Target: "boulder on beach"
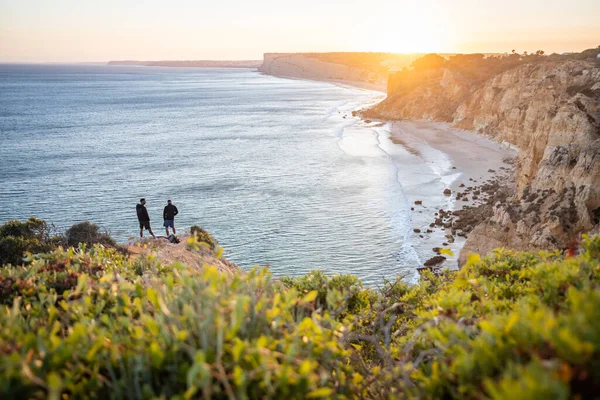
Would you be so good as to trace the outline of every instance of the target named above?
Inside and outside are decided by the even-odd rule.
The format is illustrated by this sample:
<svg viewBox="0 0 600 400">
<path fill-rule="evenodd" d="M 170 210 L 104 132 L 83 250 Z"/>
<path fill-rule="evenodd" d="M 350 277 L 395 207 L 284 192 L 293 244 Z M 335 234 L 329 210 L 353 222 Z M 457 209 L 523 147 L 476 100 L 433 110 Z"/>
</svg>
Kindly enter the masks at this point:
<svg viewBox="0 0 600 400">
<path fill-rule="evenodd" d="M 429 267 L 437 265 L 443 263 L 446 259 L 446 257 L 439 255 L 435 255 L 437 256 L 432 257 L 426 261 L 425 261 L 424 265 L 425 267 Z"/>
</svg>

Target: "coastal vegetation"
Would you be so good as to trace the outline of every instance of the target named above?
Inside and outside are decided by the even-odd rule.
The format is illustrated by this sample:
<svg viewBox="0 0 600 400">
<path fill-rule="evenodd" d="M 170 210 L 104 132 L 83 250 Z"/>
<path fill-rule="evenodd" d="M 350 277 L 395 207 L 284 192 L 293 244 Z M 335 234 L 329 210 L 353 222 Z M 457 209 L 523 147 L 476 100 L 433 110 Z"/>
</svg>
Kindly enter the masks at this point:
<svg viewBox="0 0 600 400">
<path fill-rule="evenodd" d="M 7 222 L 0 226 L 0 266 L 7 264 L 20 265 L 23 261 L 23 255 L 25 252 L 38 253 L 49 251 L 64 243 L 64 238 L 54 233 L 54 229 L 43 220 L 33 217 L 24 222 L 15 220 Z"/>
<path fill-rule="evenodd" d="M 600 237 L 585 237 L 577 255 L 566 257 L 559 252 L 522 253 L 497 249 L 486 257 L 472 256 L 460 271 L 423 272 L 419 282 L 412 286 L 397 278 L 372 289 L 351 275 L 327 276 L 318 270 L 302 277 L 275 279 L 266 268 L 226 276 L 208 264 L 194 269 L 180 263 L 166 263 L 150 253 L 134 257 L 99 244 L 47 250 L 29 246 L 23 262 L 0 268 L 0 397 L 5 398 L 283 398 L 454 398 L 458 399 L 553 398 L 593 398 L 600 389 Z M 207 250 L 192 237 L 189 241 L 190 252 Z M 215 261 L 221 252 L 212 252 Z"/>
<path fill-rule="evenodd" d="M 95 244 L 101 244 L 108 247 L 116 247 L 117 244 L 113 238 L 106 232 L 101 232 L 99 227 L 96 225 L 87 221 L 75 224 L 65 232 L 67 243 L 67 245 L 76 247 L 80 244 L 85 244 L 89 249 Z"/>
<path fill-rule="evenodd" d="M 217 247 L 218 243 L 214 237 L 207 231 L 201 227 L 197 225 L 193 225 L 190 229 L 190 233 L 195 237 L 196 241 L 206 244 L 209 248 L 213 250 Z"/>
<path fill-rule="evenodd" d="M 20 265 L 25 262 L 24 253 L 34 254 L 48 252 L 60 246 L 66 247 L 70 246 L 77 247 L 82 244 L 90 248 L 95 244 L 101 244 L 107 247 L 122 249 L 108 233 L 101 231 L 97 225 L 86 221 L 74 225 L 63 233 L 53 226 L 45 221 L 35 217 L 31 217 L 25 222 L 14 220 L 9 221 L 0 226 L 0 267 L 7 264 Z"/>
</svg>

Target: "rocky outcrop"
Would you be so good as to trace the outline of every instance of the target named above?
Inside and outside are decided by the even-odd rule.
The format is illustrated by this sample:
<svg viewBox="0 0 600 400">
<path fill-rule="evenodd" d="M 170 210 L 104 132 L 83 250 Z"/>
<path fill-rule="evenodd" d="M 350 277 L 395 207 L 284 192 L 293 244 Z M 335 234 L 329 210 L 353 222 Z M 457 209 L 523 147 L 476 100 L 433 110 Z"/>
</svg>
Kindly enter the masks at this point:
<svg viewBox="0 0 600 400">
<path fill-rule="evenodd" d="M 236 265 L 223 257 L 219 257 L 215 252 L 206 246 L 202 245 L 188 245 L 189 236 L 182 236 L 179 243 L 169 243 L 166 238 L 153 239 L 149 238 L 132 243 L 127 246 L 127 251 L 133 257 L 137 257 L 141 256 L 146 257 L 151 256 L 158 260 L 164 264 L 180 263 L 188 267 L 200 270 L 208 266 L 215 266 L 220 273 L 229 276 L 233 276 L 244 271 Z"/>
<path fill-rule="evenodd" d="M 405 72 L 400 83 L 391 78 L 388 99 L 365 112 L 365 116 L 392 119 L 422 119 L 451 122 L 457 127 L 476 131 L 518 146 L 520 150 L 516 165 L 514 195 L 507 200 L 494 205 L 492 217 L 476 226 L 470 234 L 461 254 L 462 262 L 470 252 L 486 253 L 494 248 L 505 246 L 521 250 L 565 249 L 577 234 L 593 229 L 600 206 L 600 63 L 593 60 L 567 60 L 525 64 L 500 73 L 480 82 L 471 81 L 456 71 L 446 68 L 428 71 L 409 87 Z"/>
</svg>

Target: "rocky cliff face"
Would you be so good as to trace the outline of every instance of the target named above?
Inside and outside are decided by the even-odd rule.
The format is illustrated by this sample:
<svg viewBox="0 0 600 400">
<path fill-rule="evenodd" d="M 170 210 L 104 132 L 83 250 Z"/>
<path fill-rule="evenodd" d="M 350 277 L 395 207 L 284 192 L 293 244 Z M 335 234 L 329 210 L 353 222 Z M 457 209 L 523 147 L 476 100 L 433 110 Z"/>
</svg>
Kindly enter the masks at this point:
<svg viewBox="0 0 600 400">
<path fill-rule="evenodd" d="M 492 218 L 479 224 L 470 235 L 460 257 L 463 261 L 469 252 L 485 253 L 494 248 L 505 246 L 517 249 L 565 249 L 577 233 L 589 230 L 596 224 L 600 207 L 600 64 L 591 60 L 570 60 L 558 62 L 545 62 L 522 65 L 496 75 L 482 82 L 475 83 L 448 69 L 443 68 L 431 73 L 415 87 L 404 91 L 402 83 L 395 87 L 391 78 L 389 98 L 364 114 L 369 116 L 391 119 L 422 119 L 452 122 L 455 126 L 476 131 L 516 145 L 520 148 L 515 176 L 516 190 L 511 200 L 495 205 Z"/>
<path fill-rule="evenodd" d="M 393 120 L 404 119 L 410 119 L 434 121 L 452 122 L 457 108 L 466 98 L 472 85 L 467 80 L 445 68 L 412 73 L 407 76 L 405 74 L 391 75 L 388 84 L 388 98 L 374 107 L 364 112 L 366 117 L 389 119 Z"/>
<path fill-rule="evenodd" d="M 523 66 L 494 77 L 459 106 L 454 116 L 455 124 L 464 128 L 471 128 L 517 145 L 520 149 L 515 176 L 517 192 L 513 200 L 506 204 L 497 204 L 492 218 L 474 229 L 463 250 L 463 260 L 468 252 L 485 252 L 497 245 L 504 245 L 519 249 L 533 249 L 566 248 L 578 232 L 588 231 L 595 225 L 600 201 L 600 67 L 591 62 L 569 61 L 561 64 L 547 63 Z"/>
</svg>

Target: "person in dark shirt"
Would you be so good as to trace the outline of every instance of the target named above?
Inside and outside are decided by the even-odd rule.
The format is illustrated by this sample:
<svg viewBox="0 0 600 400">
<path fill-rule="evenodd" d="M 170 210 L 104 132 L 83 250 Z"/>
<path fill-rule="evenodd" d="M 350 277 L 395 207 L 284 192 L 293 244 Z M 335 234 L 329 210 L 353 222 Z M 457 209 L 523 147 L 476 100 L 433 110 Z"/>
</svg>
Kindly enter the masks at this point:
<svg viewBox="0 0 600 400">
<path fill-rule="evenodd" d="M 174 224 L 174 217 L 178 214 L 178 210 L 176 206 L 172 204 L 172 200 L 168 200 L 168 204 L 165 207 L 163 213 L 164 225 L 166 232 L 167 237 L 169 237 L 169 227 L 173 228 L 173 234 L 176 234 L 176 230 Z"/>
<path fill-rule="evenodd" d="M 136 210 L 139 223 L 140 231 L 140 237 L 143 237 L 143 230 L 145 229 L 149 231 L 153 238 L 156 238 L 151 229 L 150 224 L 150 218 L 147 210 L 145 206 L 146 202 L 144 198 L 140 199 L 140 203 L 136 205 Z"/>
</svg>

